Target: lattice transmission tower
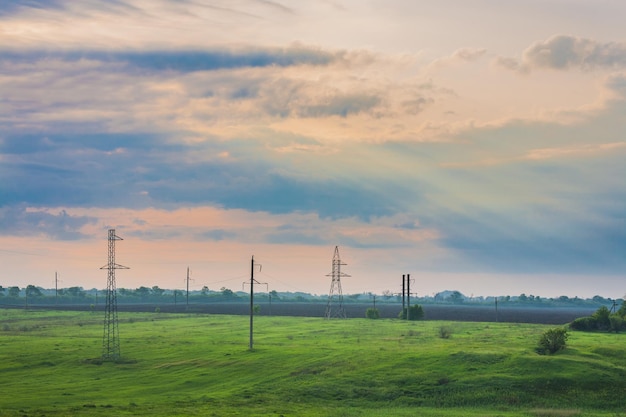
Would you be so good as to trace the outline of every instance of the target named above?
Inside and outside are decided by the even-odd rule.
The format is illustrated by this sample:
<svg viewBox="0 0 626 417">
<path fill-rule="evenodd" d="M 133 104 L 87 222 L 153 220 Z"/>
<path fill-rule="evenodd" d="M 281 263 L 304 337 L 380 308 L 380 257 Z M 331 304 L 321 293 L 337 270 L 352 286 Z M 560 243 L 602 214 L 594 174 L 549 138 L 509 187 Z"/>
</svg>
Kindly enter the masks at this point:
<svg viewBox="0 0 626 417">
<path fill-rule="evenodd" d="M 346 318 L 346 314 L 343 305 L 343 299 L 341 283 L 340 277 L 347 277 L 351 276 L 341 272 L 341 266 L 347 265 L 341 262 L 338 247 L 336 245 L 332 262 L 332 273 L 325 276 L 332 276 L 331 286 L 325 313 L 325 319 L 336 318 Z"/>
<path fill-rule="evenodd" d="M 115 269 L 130 269 L 115 262 L 115 241 L 124 240 L 115 234 L 115 229 L 108 229 L 108 264 L 99 269 L 107 269 L 108 273 L 104 325 L 104 330 L 102 350 L 102 359 L 115 361 L 120 358 L 120 347 L 118 325 L 118 317 L 116 288 Z"/>
</svg>

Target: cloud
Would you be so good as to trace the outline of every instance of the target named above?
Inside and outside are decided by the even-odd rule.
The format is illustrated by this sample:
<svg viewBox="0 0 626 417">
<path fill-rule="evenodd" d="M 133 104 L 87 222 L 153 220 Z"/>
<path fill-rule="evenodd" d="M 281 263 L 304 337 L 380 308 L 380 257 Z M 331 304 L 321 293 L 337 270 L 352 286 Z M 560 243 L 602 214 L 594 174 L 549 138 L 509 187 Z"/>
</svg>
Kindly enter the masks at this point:
<svg viewBox="0 0 626 417">
<path fill-rule="evenodd" d="M 520 60 L 504 57 L 497 57 L 495 63 L 504 68 L 520 72 L 528 72 L 542 69 L 565 70 L 573 68 L 585 70 L 592 70 L 598 68 L 623 68 L 626 64 L 626 42 L 601 42 L 591 39 L 567 35 L 556 35 L 544 41 L 536 42 L 524 51 Z"/>
<path fill-rule="evenodd" d="M 338 242 L 355 248 L 401 249 L 405 263 L 437 270 L 574 271 L 585 267 L 589 272 L 623 268 L 624 124 L 626 90 L 623 73 L 608 77 L 599 105 L 590 106 L 598 79 L 592 71 L 580 71 L 564 82 L 562 73 L 534 77 L 534 84 L 492 72 L 484 65 L 488 50 L 482 48 L 461 48 L 426 67 L 420 66 L 422 53 L 399 56 L 377 45 L 376 52 L 294 44 L 292 33 L 270 36 L 259 29 L 280 26 L 284 17 L 311 25 L 317 35 L 320 9 L 307 7 L 292 10 L 272 1 L 239 3 L 222 8 L 219 3 L 156 1 L 144 2 L 29 2 L 46 9 L 0 6 L 5 30 L 0 57 L 0 86 L 3 111 L 0 113 L 0 198 L 4 233 L 41 233 L 56 239 L 79 239 L 98 234 L 108 225 L 120 225 L 120 233 L 144 242 L 169 240 L 235 245 L 333 246 Z M 532 45 L 518 58 L 497 58 L 502 65 L 519 72 L 551 68 L 619 70 L 624 65 L 624 45 L 562 35 Z M 490 40 L 464 37 L 439 47 L 451 51 L 467 42 L 478 45 Z M 574 85 L 584 91 L 575 105 L 560 95 Z M 309 21 L 306 13 L 319 13 Z"/>
<path fill-rule="evenodd" d="M 483 48 L 462 48 L 455 51 L 450 55 L 436 59 L 427 66 L 427 70 L 433 71 L 437 71 L 449 66 L 472 62 L 476 61 L 486 55 L 487 50 Z"/>
<path fill-rule="evenodd" d="M 332 54 L 318 49 L 299 47 L 269 49 L 253 48 L 238 50 L 215 49 L 211 50 L 141 50 L 133 51 L 113 50 L 109 51 L 91 50 L 17 50 L 5 49 L 2 53 L 2 60 L 6 62 L 31 64 L 41 61 L 58 61 L 74 63 L 89 61 L 104 64 L 112 64 L 123 65 L 140 70 L 155 71 L 173 71 L 180 72 L 211 71 L 251 67 L 266 67 L 273 66 L 284 67 L 300 65 L 326 65 L 341 58 L 341 54 Z"/>
<path fill-rule="evenodd" d="M 5 136 L 0 147 L 0 152 L 6 160 L 2 167 L 2 176 L 8 179 L 0 184 L 4 205 L 27 204 L 41 206 L 95 206 L 109 207 L 121 204 L 130 207 L 215 204 L 225 207 L 277 213 L 287 213 L 295 211 L 315 211 L 324 217 L 335 218 L 349 216 L 366 217 L 390 213 L 395 203 L 383 195 L 394 187 L 389 179 L 364 174 L 358 180 L 342 181 L 324 172 L 324 165 L 339 163 L 344 156 L 340 154 L 312 156 L 308 153 L 292 153 L 289 158 L 253 138 L 247 140 L 211 141 L 185 144 L 150 134 L 84 134 L 66 135 L 51 134 L 44 137 L 35 134 L 26 136 Z M 322 174 L 306 170 L 305 165 L 320 169 Z M 310 141 L 300 140 L 304 145 Z M 280 168 L 275 165 L 278 159 Z M 225 151 L 229 157 L 222 156 Z"/>
<path fill-rule="evenodd" d="M 626 142 L 615 142 L 613 143 L 595 144 L 570 147 L 554 148 L 542 148 L 530 150 L 526 156 L 526 158 L 535 160 L 557 158 L 581 156 L 592 154 L 596 154 L 600 152 L 607 152 L 618 151 L 622 148 L 626 148 Z"/>
<path fill-rule="evenodd" d="M 54 240 L 75 240 L 87 238 L 88 236 L 80 231 L 86 225 L 95 223 L 97 219 L 90 216 L 79 216 L 71 215 L 62 209 L 55 213 L 45 209 L 40 209 L 30 208 L 23 205 L 10 206 L 0 207 L 0 234 L 5 236 L 9 235 L 20 236 L 47 236 Z"/>
<path fill-rule="evenodd" d="M 381 102 L 380 98 L 375 95 L 359 94 L 349 94 L 345 95 L 339 95 L 332 97 L 317 105 L 311 105 L 307 107 L 303 107 L 298 113 L 303 117 L 316 117 L 333 115 L 337 115 L 344 118 L 351 114 L 357 114 L 364 111 L 368 111 L 377 106 Z"/>
<path fill-rule="evenodd" d="M 18 12 L 22 10 L 33 9 L 63 9 L 64 0 L 23 0 L 25 1 L 13 2 L 9 1 L 0 3 L 0 17 L 13 14 Z"/>
</svg>

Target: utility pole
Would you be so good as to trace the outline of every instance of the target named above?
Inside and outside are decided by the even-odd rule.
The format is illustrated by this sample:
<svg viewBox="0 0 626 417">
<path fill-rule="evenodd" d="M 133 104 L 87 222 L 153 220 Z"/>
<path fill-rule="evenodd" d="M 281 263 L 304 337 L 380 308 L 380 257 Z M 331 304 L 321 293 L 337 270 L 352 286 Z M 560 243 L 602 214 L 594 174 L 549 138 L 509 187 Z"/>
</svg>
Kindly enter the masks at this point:
<svg viewBox="0 0 626 417">
<path fill-rule="evenodd" d="M 410 274 L 407 274 L 407 310 L 406 319 L 409 320 L 410 320 Z"/>
<path fill-rule="evenodd" d="M 58 300 L 58 275 L 56 271 L 55 272 L 55 304 L 57 304 Z"/>
<path fill-rule="evenodd" d="M 253 336 L 254 314 L 254 283 L 261 285 L 267 285 L 267 283 L 262 283 L 255 280 L 254 275 L 254 271 L 255 267 L 254 256 L 252 256 L 251 261 L 250 286 L 250 308 L 249 315 L 250 313 L 249 323 L 249 349 L 252 350 L 253 348 Z M 259 268 L 260 272 L 262 267 L 260 264 L 256 264 Z M 245 286 L 245 282 L 242 284 Z"/>
<path fill-rule="evenodd" d="M 405 285 L 405 276 L 403 273 L 402 278 L 402 310 L 404 313 L 405 309 L 405 294 L 406 290 Z"/>
<path fill-rule="evenodd" d="M 402 311 L 404 316 L 406 320 L 410 320 L 410 274 L 402 275 Z M 406 304 L 404 303 L 406 299 Z M 406 314 L 404 313 L 406 310 Z"/>
<path fill-rule="evenodd" d="M 252 350 L 253 348 L 253 328 L 254 306 L 254 256 L 252 256 L 251 261 L 251 267 L 250 290 L 250 316 L 249 321 L 250 319 L 249 332 L 250 332 L 249 337 L 249 349 Z"/>
</svg>

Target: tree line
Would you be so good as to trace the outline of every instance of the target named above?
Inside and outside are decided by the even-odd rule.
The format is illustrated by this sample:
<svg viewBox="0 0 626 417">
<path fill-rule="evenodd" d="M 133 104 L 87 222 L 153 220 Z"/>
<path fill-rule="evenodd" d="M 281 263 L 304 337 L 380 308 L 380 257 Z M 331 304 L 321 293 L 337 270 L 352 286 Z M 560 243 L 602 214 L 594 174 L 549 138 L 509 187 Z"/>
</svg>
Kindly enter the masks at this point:
<svg viewBox="0 0 626 417">
<path fill-rule="evenodd" d="M 597 295 L 591 298 L 585 298 L 562 296 L 551 298 L 522 294 L 518 296 L 475 296 L 468 297 L 457 291 L 444 291 L 430 296 L 413 296 L 412 300 L 421 304 L 451 304 L 513 306 L 517 305 L 534 306 L 593 306 L 622 304 L 622 299 L 605 298 Z M 199 290 L 163 289 L 156 285 L 151 287 L 143 286 L 134 289 L 124 288 L 117 288 L 118 301 L 130 303 L 147 302 L 162 302 L 166 300 L 176 303 L 184 299 L 195 302 L 201 302 L 209 300 L 220 301 L 246 301 L 249 297 L 249 292 L 237 291 L 222 286 L 219 290 L 210 290 L 206 285 Z M 0 285 L 0 303 L 7 304 L 25 298 L 37 302 L 66 302 L 82 303 L 89 299 L 97 303 L 99 297 L 103 297 L 105 290 L 92 288 L 88 289 L 78 286 L 55 289 L 46 289 L 30 284 L 23 288 L 16 286 L 4 287 Z M 328 299 L 326 294 L 316 295 L 300 292 L 278 292 L 274 290 L 269 292 L 254 294 L 261 300 L 303 302 L 320 302 Z M 401 296 L 386 289 L 380 296 L 369 292 L 344 295 L 344 301 L 364 303 L 368 302 L 401 303 Z"/>
</svg>

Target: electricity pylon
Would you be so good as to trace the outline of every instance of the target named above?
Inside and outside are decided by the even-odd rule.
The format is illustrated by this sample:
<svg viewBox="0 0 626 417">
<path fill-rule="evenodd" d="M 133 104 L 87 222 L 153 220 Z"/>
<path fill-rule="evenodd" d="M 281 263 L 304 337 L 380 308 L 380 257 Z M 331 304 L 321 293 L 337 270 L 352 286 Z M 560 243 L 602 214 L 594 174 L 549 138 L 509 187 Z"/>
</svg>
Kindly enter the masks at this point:
<svg viewBox="0 0 626 417">
<path fill-rule="evenodd" d="M 115 240 L 124 240 L 115 234 L 115 229 L 109 229 L 108 234 L 108 264 L 99 269 L 108 269 L 108 274 L 106 296 L 103 342 L 102 349 L 102 359 L 115 361 L 120 358 L 120 349 L 118 325 L 117 303 L 115 273 L 115 269 L 129 269 L 129 268 L 115 263 Z"/>
<path fill-rule="evenodd" d="M 332 273 L 325 276 L 331 276 L 331 286 L 325 313 L 325 319 L 338 318 L 346 318 L 346 314 L 343 305 L 343 298 L 340 277 L 347 277 L 351 276 L 341 272 L 341 265 L 347 265 L 341 262 L 338 247 L 336 245 L 332 262 Z"/>
</svg>

